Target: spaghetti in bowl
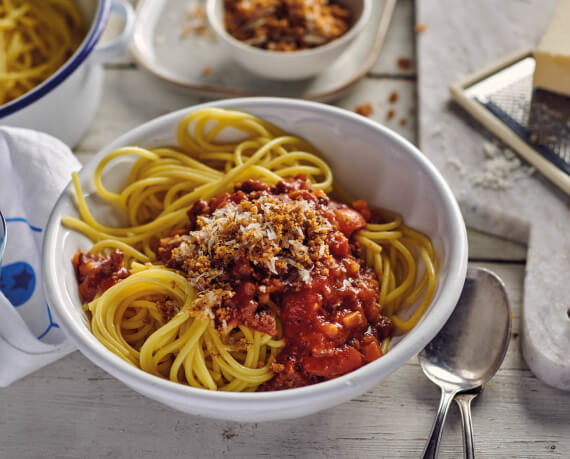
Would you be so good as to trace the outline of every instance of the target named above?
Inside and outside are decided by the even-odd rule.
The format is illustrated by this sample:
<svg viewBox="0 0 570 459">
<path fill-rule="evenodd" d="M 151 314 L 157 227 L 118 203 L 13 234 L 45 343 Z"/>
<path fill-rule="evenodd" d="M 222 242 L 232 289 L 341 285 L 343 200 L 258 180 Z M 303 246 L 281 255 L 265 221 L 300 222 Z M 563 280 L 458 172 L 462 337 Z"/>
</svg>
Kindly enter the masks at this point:
<svg viewBox="0 0 570 459">
<path fill-rule="evenodd" d="M 146 246 L 144 241 L 137 247 L 143 253 L 126 255 L 131 258 L 145 256 L 151 258 L 158 253 L 157 246 L 162 246 L 164 258 L 153 263 L 163 265 L 180 261 L 178 255 L 187 250 L 196 251 L 193 256 L 184 258 L 183 266 L 144 266 L 144 259 L 139 260 L 139 266 L 130 263 L 132 273 L 125 279 L 118 282 L 99 296 L 100 300 L 112 292 L 116 300 L 102 302 L 111 305 L 133 300 L 134 292 L 144 290 L 143 285 L 128 284 L 146 275 L 170 276 L 170 273 L 182 274 L 180 283 L 181 289 L 176 298 L 177 280 L 169 277 L 167 282 L 157 281 L 161 285 L 170 285 L 174 290 L 170 294 L 176 304 L 170 303 L 174 308 L 173 316 L 165 320 L 155 316 L 157 323 L 163 320 L 165 329 L 159 327 L 149 335 L 153 345 L 130 343 L 131 348 L 140 351 L 139 357 L 148 362 L 137 365 L 136 360 L 128 363 L 124 355 L 120 357 L 121 349 L 107 350 L 114 345 L 108 342 L 104 345 L 91 333 L 101 325 L 101 333 L 117 344 L 122 341 L 112 323 L 110 328 L 105 324 L 109 317 L 116 318 L 117 311 L 102 314 L 93 327 L 93 319 L 98 313 L 97 298 L 88 305 L 93 316 L 89 318 L 83 311 L 77 289 L 75 274 L 70 262 L 78 246 L 85 252 L 92 248 L 93 243 L 72 229 L 78 229 L 88 233 L 88 229 L 65 216 L 77 215 L 73 202 L 73 192 L 70 188 L 62 195 L 52 215 L 46 234 L 44 260 L 47 275 L 47 291 L 64 324 L 82 351 L 95 362 L 137 390 L 151 397 L 188 412 L 214 417 L 241 420 L 252 420 L 275 419 L 303 415 L 338 403 L 362 392 L 402 364 L 425 345 L 443 324 L 450 313 L 461 290 L 466 266 L 466 252 L 465 229 L 455 202 L 445 184 L 430 165 L 410 146 L 382 128 L 341 110 L 312 103 L 274 99 L 249 99 L 209 104 L 208 108 L 175 113 L 142 127 L 121 139 L 100 154 L 83 170 L 75 181 L 80 196 L 86 193 L 88 204 L 97 220 L 106 215 L 107 223 L 117 226 L 122 212 L 110 215 L 114 208 L 93 195 L 93 173 L 97 184 L 102 175 L 102 182 L 111 195 L 126 186 L 134 158 L 140 151 L 121 151 L 135 154 L 126 155 L 114 152 L 115 160 L 103 168 L 97 166 L 108 154 L 126 145 L 152 146 L 151 151 L 166 154 L 169 161 L 162 166 L 170 165 L 174 155 L 156 147 L 177 145 L 176 130 L 182 119 L 207 128 L 206 138 L 212 139 L 222 131 L 208 117 L 199 117 L 203 113 L 224 113 L 230 116 L 246 116 L 243 126 L 253 130 L 252 116 L 219 111 L 216 107 L 244 110 L 280 126 L 274 133 L 278 143 L 287 141 L 281 129 L 312 143 L 322 154 L 322 159 L 310 152 L 307 143 L 297 138 L 289 138 L 295 147 L 289 154 L 302 151 L 309 156 L 281 159 L 267 156 L 267 149 L 278 148 L 275 143 L 258 153 L 245 150 L 241 159 L 235 159 L 234 168 L 223 166 L 219 172 L 226 178 L 233 173 L 234 180 L 220 181 L 197 160 L 193 167 L 202 168 L 202 173 L 194 176 L 193 180 L 202 180 L 200 195 L 203 199 L 201 208 L 195 209 L 187 216 L 189 204 L 180 208 L 178 214 L 169 216 L 168 229 L 160 237 Z M 317 243 L 320 236 L 326 240 L 326 244 L 307 247 L 308 255 L 332 250 L 334 261 L 345 265 L 345 272 L 350 264 L 362 264 L 362 269 L 358 266 L 339 281 L 353 286 L 360 285 L 363 291 L 378 288 L 373 271 L 364 265 L 374 266 L 374 252 L 371 252 L 370 260 L 359 262 L 356 257 L 350 258 L 344 238 L 352 244 L 355 237 L 361 237 L 360 246 L 368 243 L 363 239 L 376 237 L 369 230 L 389 229 L 374 227 L 358 231 L 367 216 L 370 225 L 391 224 L 391 219 L 384 216 L 384 221 L 373 221 L 372 213 L 361 203 L 356 205 L 357 210 L 335 203 L 323 193 L 332 184 L 332 174 L 327 173 L 332 170 L 336 181 L 359 197 L 363 197 L 374 207 L 384 207 L 398 210 L 408 224 L 423 231 L 432 239 L 437 257 L 439 280 L 426 312 L 416 326 L 396 339 L 389 352 L 380 358 L 383 341 L 378 339 L 382 334 L 382 330 L 364 330 L 362 321 L 373 327 L 379 326 L 376 296 L 357 292 L 340 308 L 341 312 L 336 321 L 327 316 L 327 320 L 319 330 L 324 332 L 324 342 L 331 337 L 326 334 L 334 334 L 338 324 L 344 324 L 344 328 L 349 329 L 351 324 L 356 326 L 336 348 L 346 350 L 341 363 L 351 362 L 349 366 L 342 369 L 334 367 L 335 363 L 331 360 L 319 368 L 316 355 L 304 356 L 301 349 L 287 349 L 287 342 L 292 343 L 294 335 L 308 336 L 305 331 L 296 329 L 294 322 L 309 298 L 291 295 L 286 299 L 286 292 L 278 292 L 284 296 L 267 295 L 264 299 L 257 292 L 243 293 L 238 286 L 252 283 L 260 293 L 264 293 L 260 287 L 270 285 L 264 282 L 270 273 L 271 280 L 287 278 L 298 286 L 292 287 L 297 293 L 306 291 L 310 283 L 310 292 L 318 288 L 312 281 L 320 276 L 304 272 L 333 267 L 320 256 L 317 261 L 324 262 L 320 269 L 313 260 L 302 260 L 304 243 Z M 276 233 L 269 236 L 250 234 L 247 240 L 247 248 L 255 248 L 250 254 L 248 266 L 232 267 L 232 272 L 212 274 L 206 267 L 222 267 L 230 264 L 206 257 L 209 250 L 221 256 L 227 255 L 236 261 L 235 253 L 227 254 L 227 247 L 232 245 L 236 238 L 236 227 L 223 227 L 223 220 L 240 220 L 240 227 L 255 229 L 257 224 Z M 258 303 L 253 309 L 256 314 L 248 316 L 250 320 L 236 323 L 231 316 L 219 316 L 233 300 L 221 301 L 209 298 L 209 293 L 216 290 L 205 288 L 200 282 L 212 283 L 220 281 L 212 287 L 229 289 L 236 288 L 236 296 L 245 295 L 247 302 L 254 300 Z M 190 364 L 186 351 L 204 355 L 193 360 L 204 364 L 216 389 L 252 390 L 260 387 L 267 389 L 282 389 L 306 384 L 319 383 L 286 390 L 235 394 L 190 387 L 169 381 L 172 374 L 182 382 L 192 385 L 192 378 L 198 387 L 207 387 L 208 377 Z M 279 379 L 273 379 L 274 374 L 281 374 L 291 358 L 303 364 L 296 377 L 313 379 L 299 384 L 281 383 L 276 387 L 263 387 Z M 284 239 L 276 228 L 274 219 L 284 215 L 298 215 L 299 219 L 287 218 L 283 223 L 295 221 L 304 223 L 301 229 L 306 235 L 300 240 L 289 234 Z M 223 366 L 232 365 L 224 355 L 224 351 L 239 364 L 252 369 L 257 377 L 255 385 L 251 380 L 243 386 L 244 381 L 232 376 L 237 370 Z M 266 244 L 269 240 L 274 242 L 276 266 L 266 266 L 263 253 L 257 253 L 255 247 Z M 229 153 L 222 155 L 218 148 L 208 151 L 208 145 L 202 144 L 199 149 L 210 156 L 207 161 L 228 161 Z M 187 279 L 191 279 L 190 284 L 197 296 L 189 299 L 191 304 L 203 304 L 196 311 L 201 312 L 189 319 L 192 314 L 184 305 L 189 296 Z M 240 175 L 247 169 L 251 172 L 251 161 L 256 162 L 256 158 L 266 158 L 255 166 L 253 174 L 258 181 L 244 181 Z M 271 314 L 272 309 L 271 300 L 283 299 L 284 307 L 281 316 Z M 208 228 L 217 228 L 215 240 L 200 247 L 199 239 L 207 240 Z M 114 233 L 114 239 L 129 238 L 121 242 L 133 243 L 136 230 L 122 234 Z M 194 340 L 202 340 L 202 345 L 191 351 L 193 344 L 187 339 L 181 347 L 183 335 L 197 336 Z M 148 218 L 141 210 L 140 221 L 122 222 L 123 226 L 141 223 L 145 225 Z M 127 320 L 136 321 L 143 317 L 133 310 L 124 316 Z M 340 297 L 338 285 L 333 285 L 335 292 L 330 293 L 331 303 Z M 405 323 L 413 310 L 401 311 L 401 324 Z M 226 328 L 234 331 L 234 336 L 223 337 L 224 319 Z M 407 191 L 390 195 L 386 193 L 394 187 Z M 207 336 L 190 328 L 205 326 Z M 205 255 L 206 268 L 200 269 L 198 261 Z M 189 136 L 182 140 L 181 149 L 192 149 L 193 145 L 184 145 Z M 239 348 L 240 338 L 245 338 L 247 349 Z M 347 151 L 358 152 L 352 160 L 345 155 Z M 272 318 L 282 322 L 282 330 L 272 322 Z M 150 223 L 149 229 L 156 234 L 157 224 Z M 291 176 L 291 171 L 296 174 L 294 178 L 283 181 L 279 178 Z M 250 349 L 257 349 L 257 356 L 249 357 Z M 339 244 L 331 244 L 331 235 L 338 238 Z M 171 191 L 172 202 L 176 202 L 177 191 Z M 279 356 L 288 351 L 288 358 L 281 361 Z M 395 312 L 385 309 L 380 315 L 389 315 Z M 95 231 L 115 231 L 98 226 Z M 225 250 L 219 251 L 219 241 L 224 242 Z M 154 375 L 143 372 L 137 366 L 144 367 Z M 155 298 L 156 302 L 167 306 L 165 301 Z M 222 150 L 229 149 L 229 144 L 227 139 Z M 106 240 L 91 233 L 90 238 Z M 139 302 L 138 306 L 144 309 L 148 304 Z M 177 228 L 186 228 L 181 232 L 171 232 Z M 267 368 L 274 372 L 268 379 Z M 341 326 L 336 335 L 345 333 Z M 153 339 L 153 333 L 158 333 L 159 340 Z M 270 166 L 265 160 L 273 161 L 274 168 Z M 220 193 L 226 191 L 225 197 L 219 199 Z M 216 339 L 222 340 L 222 346 L 216 344 Z M 357 163 L 362 163 L 362 168 L 354 168 Z M 266 327 L 265 334 L 261 333 L 260 327 Z M 373 167 L 377 169 L 373 175 L 369 172 Z M 412 310 L 422 306 L 414 303 Z M 331 309 L 333 305 L 327 304 L 324 309 Z M 328 218 L 326 212 L 332 212 L 333 216 Z M 320 233 L 309 237 L 311 231 Z M 116 295 L 125 295 L 121 301 Z M 130 327 L 123 323 L 122 330 Z M 237 190 L 232 187 L 241 182 Z M 147 278 L 144 282 L 157 282 Z M 151 323 L 143 321 L 138 327 L 144 327 L 143 323 Z M 269 124 L 264 124 L 265 128 L 270 130 Z M 185 318 L 181 310 L 187 310 Z M 398 326 L 398 318 L 392 317 Z M 126 287 L 119 292 L 121 284 Z M 113 248 L 122 248 L 116 243 Z M 231 345 L 239 346 L 228 350 Z M 176 184 L 168 189 L 176 189 Z M 343 222 L 353 222 L 343 226 Z M 257 268 L 254 261 L 260 262 Z M 88 226 L 92 224 L 87 217 Z M 267 209 L 259 213 L 260 208 Z M 151 221 L 160 220 L 160 216 Z M 135 301 L 145 300 L 139 297 Z M 82 185 L 82 192 L 77 186 Z M 186 130 L 183 124 L 182 132 Z"/>
</svg>

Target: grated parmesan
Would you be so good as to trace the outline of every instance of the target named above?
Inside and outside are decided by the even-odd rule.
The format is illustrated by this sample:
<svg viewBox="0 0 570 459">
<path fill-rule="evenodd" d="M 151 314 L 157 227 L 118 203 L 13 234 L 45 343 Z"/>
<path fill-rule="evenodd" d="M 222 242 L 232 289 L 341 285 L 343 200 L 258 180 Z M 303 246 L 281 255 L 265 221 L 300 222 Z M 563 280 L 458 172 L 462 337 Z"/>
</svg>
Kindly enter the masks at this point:
<svg viewBox="0 0 570 459">
<path fill-rule="evenodd" d="M 511 188 L 515 182 L 534 173 L 534 168 L 524 164 L 518 156 L 508 147 L 503 147 L 487 141 L 483 146 L 483 152 L 486 159 L 482 170 L 471 175 L 470 180 L 473 185 L 488 188 L 499 190 L 505 190 Z"/>
<path fill-rule="evenodd" d="M 198 229 L 185 236 L 177 236 L 182 242 L 172 251 L 173 257 L 184 260 L 183 269 L 187 274 L 190 284 L 200 290 L 220 286 L 221 277 L 224 273 L 222 267 L 229 266 L 241 260 L 246 260 L 255 266 L 264 267 L 273 275 L 290 278 L 290 274 L 296 273 L 298 279 L 306 283 L 310 282 L 310 274 L 317 260 L 330 255 L 328 245 L 325 241 L 325 236 L 334 229 L 329 220 L 319 213 L 312 201 L 302 200 L 286 201 L 271 195 L 262 195 L 259 199 L 251 201 L 243 201 L 238 204 L 230 203 L 216 210 L 210 215 L 199 215 L 196 221 Z M 208 298 L 203 300 L 209 302 Z"/>
<path fill-rule="evenodd" d="M 484 158 L 481 169 L 471 172 L 468 176 L 469 181 L 473 186 L 498 190 L 505 190 L 514 186 L 514 183 L 533 174 L 535 170 L 532 166 L 527 165 L 514 151 L 507 147 L 503 147 L 495 143 L 489 142 L 485 142 L 482 149 Z M 459 158 L 447 156 L 446 163 L 456 168 L 460 176 L 465 176 L 468 170 L 463 162 Z"/>
</svg>

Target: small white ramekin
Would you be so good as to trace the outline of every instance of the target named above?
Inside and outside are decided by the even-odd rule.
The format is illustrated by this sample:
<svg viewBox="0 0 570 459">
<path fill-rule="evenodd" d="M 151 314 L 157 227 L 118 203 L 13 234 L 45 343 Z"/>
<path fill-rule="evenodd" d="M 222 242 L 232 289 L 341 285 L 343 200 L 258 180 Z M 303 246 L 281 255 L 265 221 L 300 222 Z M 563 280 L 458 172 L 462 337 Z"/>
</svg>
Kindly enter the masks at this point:
<svg viewBox="0 0 570 459">
<path fill-rule="evenodd" d="M 109 225 L 113 220 L 113 210 L 96 196 L 92 178 L 97 165 L 105 155 L 118 148 L 129 145 L 151 146 L 176 144 L 177 125 L 190 112 L 203 107 L 219 107 L 246 111 L 270 121 L 287 132 L 304 138 L 315 145 L 331 167 L 336 180 L 354 196 L 364 199 L 373 207 L 382 207 L 399 212 L 407 224 L 424 232 L 433 242 L 438 261 L 438 286 L 431 304 L 418 324 L 394 344 L 385 356 L 341 377 L 311 386 L 272 392 L 246 393 L 217 392 L 186 386 L 148 374 L 126 362 L 106 348 L 92 333 L 82 307 L 71 260 L 78 247 L 88 250 L 92 244 L 86 237 L 63 226 L 60 219 L 67 215 L 77 216 L 71 183 L 64 190 L 51 214 L 44 237 L 43 266 L 47 298 L 56 311 L 62 327 L 85 356 L 136 391 L 181 411 L 198 415 L 236 421 L 257 422 L 304 416 L 334 406 L 363 393 L 400 367 L 429 343 L 452 313 L 463 287 L 467 266 L 467 239 L 464 221 L 451 190 L 433 164 L 412 144 L 382 125 L 348 111 L 318 103 L 290 99 L 268 98 L 243 98 L 214 102 L 184 109 L 153 120 L 125 134 L 99 152 L 78 174 L 92 213 Z M 107 167 L 103 178 L 110 187 L 123 183 L 129 169 L 123 160 L 114 167 Z"/>
<path fill-rule="evenodd" d="M 314 76 L 333 64 L 346 50 L 366 25 L 370 17 L 372 9 L 372 0 L 342 0 L 342 3 L 350 9 L 355 19 L 350 29 L 341 37 L 327 44 L 306 50 L 287 52 L 272 51 L 254 47 L 234 38 L 226 31 L 224 23 L 224 0 L 207 0 L 207 14 L 210 25 L 220 40 L 228 49 L 232 58 L 236 60 L 241 66 L 254 73 L 267 78 L 282 80 L 297 80 Z"/>
<path fill-rule="evenodd" d="M 48 133 L 58 138 L 71 147 L 77 143 L 93 119 L 101 97 L 103 82 L 102 63 L 113 59 L 126 51 L 134 25 L 134 10 L 127 0 L 76 0 L 89 26 L 89 30 L 81 45 L 67 62 L 49 78 L 22 96 L 0 107 L 0 125 L 28 128 Z M 96 46 L 103 32 L 111 10 L 124 18 L 123 32 L 117 39 L 103 46 Z"/>
</svg>

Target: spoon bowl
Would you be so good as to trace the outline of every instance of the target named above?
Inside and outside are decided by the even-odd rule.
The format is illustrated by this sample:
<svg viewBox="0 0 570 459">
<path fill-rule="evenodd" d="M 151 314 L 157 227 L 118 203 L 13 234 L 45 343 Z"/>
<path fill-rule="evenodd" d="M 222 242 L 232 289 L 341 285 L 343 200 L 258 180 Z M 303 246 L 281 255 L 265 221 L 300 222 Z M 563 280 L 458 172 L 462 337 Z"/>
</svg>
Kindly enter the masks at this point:
<svg viewBox="0 0 570 459">
<path fill-rule="evenodd" d="M 504 286 L 500 278 L 490 271 L 482 268 L 469 268 L 463 290 L 458 303 L 450 318 L 439 333 L 419 355 L 420 364 L 426 376 L 436 384 L 457 387 L 462 391 L 482 385 L 494 375 L 502 363 L 508 347 L 511 326 L 510 309 Z"/>
<path fill-rule="evenodd" d="M 417 357 L 426 377 L 442 389 L 440 405 L 424 454 L 425 458 L 436 457 L 442 428 L 448 408 L 456 394 L 482 386 L 497 372 L 506 354 L 511 334 L 511 312 L 504 284 L 498 276 L 487 269 L 479 268 L 469 268 L 461 296 L 453 313 L 439 333 Z"/>
</svg>

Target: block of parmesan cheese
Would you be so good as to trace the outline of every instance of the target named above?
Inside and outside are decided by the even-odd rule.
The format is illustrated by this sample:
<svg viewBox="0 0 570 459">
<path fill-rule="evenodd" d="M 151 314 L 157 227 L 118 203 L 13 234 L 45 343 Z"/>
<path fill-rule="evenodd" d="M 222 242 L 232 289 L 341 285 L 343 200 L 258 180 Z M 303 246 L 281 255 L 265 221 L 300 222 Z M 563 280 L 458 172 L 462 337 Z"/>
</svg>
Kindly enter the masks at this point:
<svg viewBox="0 0 570 459">
<path fill-rule="evenodd" d="M 552 16 L 544 34 L 535 52 L 536 65 L 533 80 L 534 86 L 540 88 L 570 96 L 570 0 L 558 0 Z"/>
</svg>

